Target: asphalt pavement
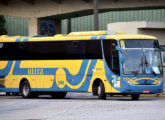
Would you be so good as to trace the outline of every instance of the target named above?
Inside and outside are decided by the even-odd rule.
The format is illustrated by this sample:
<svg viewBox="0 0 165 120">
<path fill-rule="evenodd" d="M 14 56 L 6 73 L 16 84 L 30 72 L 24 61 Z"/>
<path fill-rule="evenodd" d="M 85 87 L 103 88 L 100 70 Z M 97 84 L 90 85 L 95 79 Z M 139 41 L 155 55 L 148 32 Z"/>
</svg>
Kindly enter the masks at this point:
<svg viewBox="0 0 165 120">
<path fill-rule="evenodd" d="M 165 97 L 142 97 L 137 101 L 132 101 L 130 97 L 109 97 L 108 96 L 106 100 L 98 100 L 96 96 L 92 96 L 91 94 L 87 93 L 69 93 L 66 97 L 65 99 L 52 99 L 51 97 L 47 96 L 40 96 L 39 98 L 33 99 L 24 99 L 20 96 L 7 96 L 1 95 L 0 98 L 0 120 L 165 120 Z"/>
</svg>

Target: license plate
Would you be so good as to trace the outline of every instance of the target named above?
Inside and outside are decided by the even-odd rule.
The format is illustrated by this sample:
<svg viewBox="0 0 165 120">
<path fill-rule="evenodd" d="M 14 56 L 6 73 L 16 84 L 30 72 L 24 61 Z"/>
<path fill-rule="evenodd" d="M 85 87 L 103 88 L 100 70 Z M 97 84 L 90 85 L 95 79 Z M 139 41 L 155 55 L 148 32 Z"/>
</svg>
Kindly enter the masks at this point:
<svg viewBox="0 0 165 120">
<path fill-rule="evenodd" d="M 142 93 L 149 93 L 149 90 L 143 90 Z"/>
</svg>

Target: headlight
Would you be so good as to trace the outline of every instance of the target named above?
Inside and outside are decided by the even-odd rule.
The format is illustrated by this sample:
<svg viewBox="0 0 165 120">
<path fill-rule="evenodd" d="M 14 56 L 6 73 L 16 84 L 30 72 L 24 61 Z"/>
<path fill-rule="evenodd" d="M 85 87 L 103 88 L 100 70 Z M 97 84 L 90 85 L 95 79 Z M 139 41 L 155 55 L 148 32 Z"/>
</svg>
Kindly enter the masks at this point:
<svg viewBox="0 0 165 120">
<path fill-rule="evenodd" d="M 127 78 L 123 78 L 125 80 L 127 80 L 125 81 L 132 85 L 134 84 Z"/>
<path fill-rule="evenodd" d="M 159 85 L 159 83 L 160 85 L 163 79 L 160 79 L 157 84 Z"/>
</svg>

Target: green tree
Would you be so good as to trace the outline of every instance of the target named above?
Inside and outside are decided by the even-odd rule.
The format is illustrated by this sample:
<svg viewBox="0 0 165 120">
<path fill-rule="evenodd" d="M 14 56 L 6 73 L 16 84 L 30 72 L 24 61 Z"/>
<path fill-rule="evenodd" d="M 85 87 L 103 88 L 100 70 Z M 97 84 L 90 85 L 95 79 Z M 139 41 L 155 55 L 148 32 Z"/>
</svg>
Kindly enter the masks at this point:
<svg viewBox="0 0 165 120">
<path fill-rule="evenodd" d="M 0 15 L 0 35 L 4 35 L 8 33 L 7 32 L 5 28 L 5 20 L 4 16 Z"/>
</svg>

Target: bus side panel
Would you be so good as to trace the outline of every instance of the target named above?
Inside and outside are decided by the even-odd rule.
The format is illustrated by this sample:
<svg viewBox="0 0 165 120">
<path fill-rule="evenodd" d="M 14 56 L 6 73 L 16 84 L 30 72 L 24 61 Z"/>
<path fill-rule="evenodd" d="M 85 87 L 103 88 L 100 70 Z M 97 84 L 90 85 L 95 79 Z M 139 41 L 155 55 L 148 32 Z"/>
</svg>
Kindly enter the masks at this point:
<svg viewBox="0 0 165 120">
<path fill-rule="evenodd" d="M 90 70 L 89 71 L 89 67 L 92 71 L 92 66 L 94 66 L 94 64 L 90 65 L 90 63 L 93 63 L 89 60 L 57 60 L 38 60 L 34 61 L 16 61 L 15 65 L 13 69 L 13 73 L 12 77 L 15 78 L 18 76 L 19 76 L 19 81 L 20 83 L 21 79 L 26 78 L 29 82 L 33 91 L 86 91 L 84 90 L 88 91 L 88 88 L 85 89 L 85 87 L 84 83 L 86 83 L 87 75 Z M 17 84 L 16 88 L 19 88 L 19 85 Z"/>
<path fill-rule="evenodd" d="M 16 89 L 13 91 L 19 91 L 19 86 L 22 79 L 25 78 L 29 81 L 32 91 L 81 91 L 92 92 L 92 85 L 94 80 L 98 78 L 104 82 L 105 88 L 106 93 L 110 93 L 114 91 L 116 91 L 112 86 L 106 76 L 104 66 L 103 60 L 37 60 L 33 61 L 29 60 L 30 61 L 14 61 L 12 65 L 12 69 L 7 77 L 6 76 L 7 81 L 5 81 L 5 87 L 12 92 L 11 88 L 12 88 Z"/>
</svg>

